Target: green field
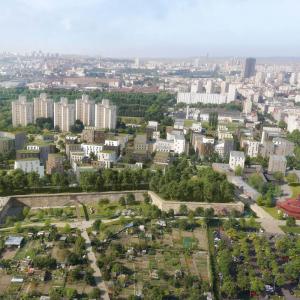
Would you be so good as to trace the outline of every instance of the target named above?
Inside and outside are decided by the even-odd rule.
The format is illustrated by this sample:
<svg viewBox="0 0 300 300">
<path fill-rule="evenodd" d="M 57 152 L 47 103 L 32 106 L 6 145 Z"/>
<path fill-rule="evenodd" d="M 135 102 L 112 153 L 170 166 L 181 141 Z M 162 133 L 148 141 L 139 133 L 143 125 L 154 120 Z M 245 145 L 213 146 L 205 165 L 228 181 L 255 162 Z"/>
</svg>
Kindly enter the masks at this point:
<svg viewBox="0 0 300 300">
<path fill-rule="evenodd" d="M 285 233 L 289 233 L 300 234 L 300 226 L 289 227 L 287 226 L 280 226 L 280 227 Z"/>
<path fill-rule="evenodd" d="M 262 208 L 274 218 L 279 220 L 280 219 L 278 213 L 278 208 L 274 207 L 265 207 L 265 206 Z"/>
<path fill-rule="evenodd" d="M 300 185 L 296 185 L 294 186 L 292 185 L 290 186 L 292 190 L 292 197 L 298 197 L 299 194 L 300 196 Z"/>
</svg>

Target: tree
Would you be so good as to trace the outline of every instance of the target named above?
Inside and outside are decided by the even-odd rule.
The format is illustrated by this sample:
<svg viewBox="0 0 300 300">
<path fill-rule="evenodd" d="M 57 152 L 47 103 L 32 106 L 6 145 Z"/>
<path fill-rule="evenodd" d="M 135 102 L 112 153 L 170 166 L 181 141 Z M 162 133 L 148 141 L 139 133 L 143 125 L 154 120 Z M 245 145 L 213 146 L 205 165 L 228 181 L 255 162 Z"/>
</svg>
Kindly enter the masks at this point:
<svg viewBox="0 0 300 300">
<path fill-rule="evenodd" d="M 185 204 L 181 204 L 179 210 L 179 214 L 182 215 L 187 215 L 188 213 L 188 209 L 186 205 Z"/>
<path fill-rule="evenodd" d="M 68 234 L 71 232 L 71 228 L 70 224 L 66 223 L 63 229 L 63 233 Z"/>
<path fill-rule="evenodd" d="M 126 201 L 124 196 L 121 196 L 119 199 L 119 203 L 121 206 L 125 206 L 126 205 Z"/>
<path fill-rule="evenodd" d="M 263 291 L 264 287 L 264 285 L 261 279 L 256 277 L 255 278 L 251 278 L 250 283 L 250 290 L 254 292 L 259 293 Z"/>
<path fill-rule="evenodd" d="M 96 219 L 98 220 L 95 220 L 92 226 L 92 229 L 95 231 L 99 231 L 100 229 L 101 223 L 102 223 L 100 219 Z"/>
<path fill-rule="evenodd" d="M 288 176 L 287 174 L 286 179 L 289 184 L 298 183 L 299 180 L 297 174 L 293 172 L 292 173 L 288 173 Z"/>
<path fill-rule="evenodd" d="M 93 288 L 91 292 L 89 294 L 89 299 L 100 299 L 101 295 L 101 293 L 99 289 L 97 288 Z"/>
<path fill-rule="evenodd" d="M 133 205 L 135 202 L 135 195 L 132 193 L 128 193 L 126 197 L 126 201 L 127 205 Z"/>
<path fill-rule="evenodd" d="M 231 299 L 235 298 L 236 294 L 237 288 L 236 284 L 233 279 L 225 279 L 221 287 L 221 291 Z"/>
<path fill-rule="evenodd" d="M 280 120 L 278 124 L 279 128 L 283 129 L 283 130 L 287 129 L 287 125 L 285 121 L 281 120 Z"/>
<path fill-rule="evenodd" d="M 262 195 L 259 195 L 256 201 L 259 206 L 263 206 L 264 204 L 264 199 Z"/>
<path fill-rule="evenodd" d="M 278 181 L 282 181 L 284 177 L 284 174 L 282 172 L 278 171 L 273 173 L 273 177 Z"/>
<path fill-rule="evenodd" d="M 241 166 L 237 166 L 235 169 L 235 175 L 238 176 L 242 176 L 243 172 L 243 168 Z"/>
<path fill-rule="evenodd" d="M 75 125 L 72 125 L 70 129 L 72 133 L 81 133 L 83 131 L 84 127 L 83 123 L 82 121 L 77 119 L 74 124 Z"/>
<path fill-rule="evenodd" d="M 75 298 L 77 295 L 77 290 L 73 288 L 66 288 L 65 291 L 65 297 L 66 295 L 67 299 L 71 299 L 70 300 Z"/>
<path fill-rule="evenodd" d="M 286 226 L 291 227 L 297 226 L 296 225 L 296 221 L 294 217 L 289 217 L 291 216 L 287 217 L 286 222 Z"/>
<path fill-rule="evenodd" d="M 211 128 L 211 129 L 215 130 L 217 128 L 218 124 L 218 113 L 216 112 L 210 112 L 209 115 L 209 125 Z"/>
</svg>

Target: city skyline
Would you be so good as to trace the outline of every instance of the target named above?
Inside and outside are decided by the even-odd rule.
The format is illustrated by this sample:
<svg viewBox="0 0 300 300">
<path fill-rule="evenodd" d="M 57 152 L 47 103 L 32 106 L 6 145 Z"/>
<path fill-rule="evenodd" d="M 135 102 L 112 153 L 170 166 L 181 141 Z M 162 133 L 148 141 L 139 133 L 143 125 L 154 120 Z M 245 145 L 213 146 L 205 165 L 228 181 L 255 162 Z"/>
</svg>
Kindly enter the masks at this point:
<svg viewBox="0 0 300 300">
<path fill-rule="evenodd" d="M 0 22 L 0 33 L 5 43 L 2 47 L 1 51 L 20 52 L 30 51 L 39 49 L 45 52 L 55 52 L 105 56 L 110 57 L 187 57 L 204 56 L 208 53 L 213 57 L 235 56 L 278 57 L 297 57 L 300 43 L 296 38 L 300 30 L 300 26 L 297 22 L 297 13 L 300 3 L 295 0 L 288 0 L 284 2 L 277 0 L 255 1 L 220 0 L 206 1 L 202 0 L 148 1 L 89 0 L 85 1 L 14 0 L 0 4 L 2 15 Z M 280 22 L 283 17 L 290 22 Z"/>
</svg>

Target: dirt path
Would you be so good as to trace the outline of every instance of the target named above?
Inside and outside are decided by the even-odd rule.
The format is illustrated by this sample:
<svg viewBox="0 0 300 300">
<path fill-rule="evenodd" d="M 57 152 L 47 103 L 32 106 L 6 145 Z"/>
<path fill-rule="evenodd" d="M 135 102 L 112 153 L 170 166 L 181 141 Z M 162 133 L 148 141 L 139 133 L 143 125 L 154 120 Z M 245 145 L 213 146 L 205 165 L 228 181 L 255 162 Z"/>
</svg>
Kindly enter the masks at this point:
<svg viewBox="0 0 300 300">
<path fill-rule="evenodd" d="M 82 236 L 85 240 L 86 244 L 87 253 L 91 268 L 94 270 L 94 274 L 93 274 L 95 278 L 97 286 L 101 292 L 102 293 L 101 298 L 101 299 L 106 300 L 110 300 L 107 287 L 104 281 L 103 281 L 101 272 L 97 264 L 97 260 L 92 248 L 90 239 L 87 232 L 85 228 L 83 229 L 82 230 Z"/>
</svg>

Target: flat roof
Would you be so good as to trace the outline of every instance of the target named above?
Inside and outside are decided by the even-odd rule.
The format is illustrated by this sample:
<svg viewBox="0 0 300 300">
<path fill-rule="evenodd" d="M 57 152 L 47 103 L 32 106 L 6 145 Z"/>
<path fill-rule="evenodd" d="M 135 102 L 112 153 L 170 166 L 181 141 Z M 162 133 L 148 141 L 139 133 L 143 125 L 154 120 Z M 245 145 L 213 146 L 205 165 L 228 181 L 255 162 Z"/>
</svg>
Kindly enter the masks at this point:
<svg viewBox="0 0 300 300">
<path fill-rule="evenodd" d="M 21 245 L 22 242 L 24 238 L 20 236 L 9 236 L 5 242 L 5 245 L 8 246 L 14 245 L 17 246 Z"/>
</svg>

